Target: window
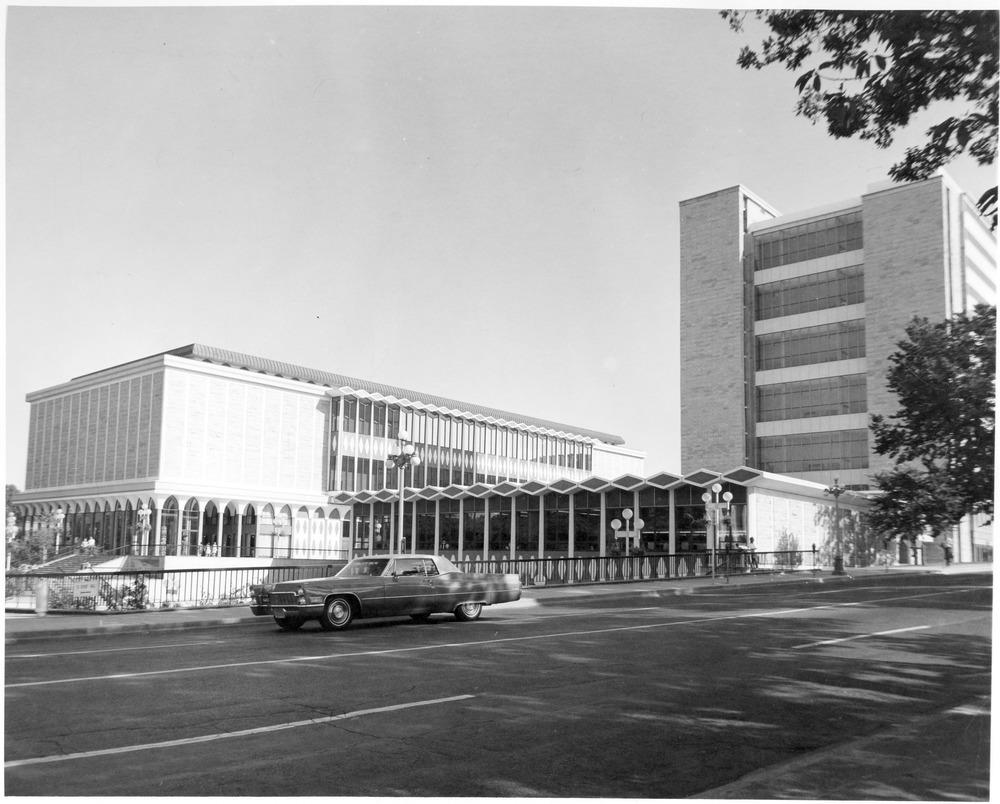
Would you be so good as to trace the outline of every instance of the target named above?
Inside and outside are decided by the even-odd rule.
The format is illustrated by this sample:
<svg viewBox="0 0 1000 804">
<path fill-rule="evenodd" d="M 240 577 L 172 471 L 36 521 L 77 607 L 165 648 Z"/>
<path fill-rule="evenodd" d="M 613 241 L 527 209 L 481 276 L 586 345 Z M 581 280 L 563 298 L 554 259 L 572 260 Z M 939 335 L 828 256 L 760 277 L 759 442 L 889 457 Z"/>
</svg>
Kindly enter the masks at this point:
<svg viewBox="0 0 1000 804">
<path fill-rule="evenodd" d="M 765 437 L 757 438 L 760 468 L 766 471 L 780 473 L 855 469 L 868 468 L 868 429 L 847 430 Z"/>
<path fill-rule="evenodd" d="M 352 433 L 357 432 L 357 400 L 353 398 L 343 398 L 343 431 Z"/>
<path fill-rule="evenodd" d="M 863 247 L 861 210 L 757 235 L 755 246 L 755 271 L 858 249 Z"/>
<path fill-rule="evenodd" d="M 394 560 L 393 569 L 394 574 L 402 576 L 414 575 L 423 576 L 431 576 L 439 574 L 435 563 L 432 559 L 426 558 L 399 558 Z"/>
<path fill-rule="evenodd" d="M 374 406 L 374 420 L 373 435 L 380 437 L 384 437 L 386 432 L 386 419 L 387 409 L 385 403 L 376 403 Z"/>
<path fill-rule="evenodd" d="M 864 300 L 864 280 L 862 266 L 858 265 L 759 285 L 755 289 L 755 319 L 761 320 L 860 303 Z"/>
<path fill-rule="evenodd" d="M 350 456 L 343 456 L 341 463 L 341 481 L 340 488 L 345 491 L 356 491 L 354 478 L 355 468 L 355 458 Z"/>
<path fill-rule="evenodd" d="M 360 400 L 358 407 L 358 433 L 367 435 L 371 434 L 372 404 L 370 400 Z"/>
<path fill-rule="evenodd" d="M 867 411 L 866 377 L 862 374 L 850 375 L 758 386 L 756 390 L 757 406 L 757 422 L 763 422 L 857 413 Z"/>
<path fill-rule="evenodd" d="M 856 358 L 865 356 L 865 326 L 863 320 L 859 319 L 756 336 L 756 369 L 763 370 L 782 368 Z"/>
</svg>

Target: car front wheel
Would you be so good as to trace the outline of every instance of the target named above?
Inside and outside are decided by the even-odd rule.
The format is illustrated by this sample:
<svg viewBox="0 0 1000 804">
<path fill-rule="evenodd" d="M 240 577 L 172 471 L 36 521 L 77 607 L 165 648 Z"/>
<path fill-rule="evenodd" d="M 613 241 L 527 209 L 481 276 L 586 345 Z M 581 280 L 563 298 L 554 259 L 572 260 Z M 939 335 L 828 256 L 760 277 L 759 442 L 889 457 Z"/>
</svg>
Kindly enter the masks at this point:
<svg viewBox="0 0 1000 804">
<path fill-rule="evenodd" d="M 334 597 L 327 601 L 324 607 L 320 620 L 320 624 L 324 630 L 340 630 L 346 628 L 353 618 L 353 610 L 350 600 L 340 597 Z"/>
<path fill-rule="evenodd" d="M 458 606 L 455 610 L 455 616 L 458 621 L 472 621 L 478 619 L 482 612 L 483 607 L 481 603 L 466 603 Z"/>
</svg>

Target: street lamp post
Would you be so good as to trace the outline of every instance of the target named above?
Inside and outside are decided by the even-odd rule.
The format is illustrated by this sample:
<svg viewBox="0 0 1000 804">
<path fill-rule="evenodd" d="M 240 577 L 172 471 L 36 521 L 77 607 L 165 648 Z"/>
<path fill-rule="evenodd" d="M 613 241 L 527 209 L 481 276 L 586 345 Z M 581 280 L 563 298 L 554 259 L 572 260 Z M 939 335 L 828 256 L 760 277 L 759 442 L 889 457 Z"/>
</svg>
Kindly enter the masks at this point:
<svg viewBox="0 0 1000 804">
<path fill-rule="evenodd" d="M 834 563 L 834 575 L 845 575 L 841 538 L 841 534 L 839 510 L 839 497 L 847 490 L 839 484 L 839 478 L 835 477 L 833 485 L 825 489 L 823 493 L 834 497 L 835 548 Z"/>
<path fill-rule="evenodd" d="M 710 510 L 712 514 L 711 518 L 712 522 L 711 569 L 711 574 L 714 578 L 716 571 L 716 563 L 717 541 L 719 525 L 719 506 L 718 497 L 723 488 L 721 484 L 717 482 L 711 486 L 711 493 L 707 492 L 703 493 L 702 498 L 706 505 L 706 509 Z M 727 491 L 721 496 L 728 507 L 733 497 L 732 493 Z"/>
<path fill-rule="evenodd" d="M 139 519 L 138 529 L 139 531 L 139 541 L 138 545 L 140 554 L 144 550 L 150 529 L 150 519 L 151 511 L 144 500 L 137 512 Z"/>
<path fill-rule="evenodd" d="M 395 541 L 402 553 L 404 542 L 403 532 L 405 519 L 404 515 L 405 507 L 404 497 L 405 481 L 405 471 L 408 466 L 416 467 L 420 465 L 421 461 L 410 438 L 408 431 L 400 429 L 398 435 L 400 445 L 399 454 L 390 454 L 388 458 L 399 470 L 399 531 Z M 390 553 L 396 552 L 395 545 L 390 543 Z"/>
</svg>

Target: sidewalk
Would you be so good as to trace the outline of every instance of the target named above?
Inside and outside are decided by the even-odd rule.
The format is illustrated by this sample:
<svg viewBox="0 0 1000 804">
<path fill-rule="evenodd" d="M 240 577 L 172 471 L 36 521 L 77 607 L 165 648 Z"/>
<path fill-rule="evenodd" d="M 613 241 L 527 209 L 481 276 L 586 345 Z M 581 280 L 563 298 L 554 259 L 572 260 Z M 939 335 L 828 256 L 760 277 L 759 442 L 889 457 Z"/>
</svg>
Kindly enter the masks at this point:
<svg viewBox="0 0 1000 804">
<path fill-rule="evenodd" d="M 955 574 L 992 572 L 992 564 L 954 564 L 947 568 L 941 565 L 921 566 L 900 565 L 889 569 L 881 568 L 850 569 L 840 577 L 827 570 L 730 576 L 729 580 L 708 577 L 586 585 L 532 586 L 525 587 L 520 601 L 500 605 L 505 609 L 570 603 L 574 601 L 607 600 L 636 596 L 669 597 L 748 585 L 784 583 L 833 583 L 862 578 L 904 574 Z M 255 623 L 270 624 L 269 618 L 253 616 L 247 606 L 224 608 L 186 609 L 162 609 L 124 613 L 61 613 L 5 612 L 5 644 L 10 645 L 42 637 L 119 633 L 148 633 L 172 630 Z"/>
</svg>

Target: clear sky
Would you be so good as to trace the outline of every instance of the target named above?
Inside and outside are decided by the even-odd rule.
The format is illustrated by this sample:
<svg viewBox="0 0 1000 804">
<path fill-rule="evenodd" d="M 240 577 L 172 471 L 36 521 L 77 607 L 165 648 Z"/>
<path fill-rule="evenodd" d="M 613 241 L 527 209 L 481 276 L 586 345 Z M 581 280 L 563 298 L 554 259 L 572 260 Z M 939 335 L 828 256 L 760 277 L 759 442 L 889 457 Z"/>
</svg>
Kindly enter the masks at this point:
<svg viewBox="0 0 1000 804">
<path fill-rule="evenodd" d="M 861 196 L 927 125 L 886 152 L 856 141 L 836 141 L 795 114 L 794 75 L 781 69 L 745 72 L 734 63 L 741 45 L 758 40 L 734 34 L 715 11 L 667 8 L 525 7 L 184 7 L 108 8 L 8 7 L 6 22 L 6 480 L 23 488 L 29 411 L 24 395 L 93 371 L 195 341 L 622 435 L 627 446 L 647 452 L 647 473 L 679 470 L 679 353 L 678 202 L 741 182 L 783 212 Z M 976 198 L 994 178 L 993 172 L 961 163 L 950 172 Z"/>
</svg>

